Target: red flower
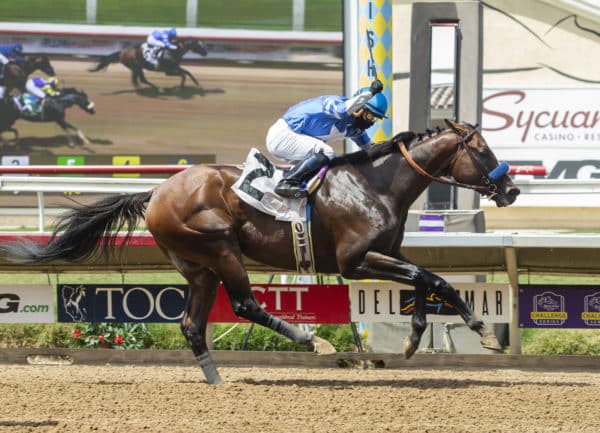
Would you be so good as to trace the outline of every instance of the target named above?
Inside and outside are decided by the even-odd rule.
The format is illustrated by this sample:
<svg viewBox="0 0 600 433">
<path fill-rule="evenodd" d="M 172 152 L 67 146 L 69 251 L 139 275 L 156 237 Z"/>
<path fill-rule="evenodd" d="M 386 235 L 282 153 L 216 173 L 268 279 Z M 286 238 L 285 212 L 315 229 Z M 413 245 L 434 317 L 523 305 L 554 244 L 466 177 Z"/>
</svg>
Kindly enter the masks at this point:
<svg viewBox="0 0 600 433">
<path fill-rule="evenodd" d="M 100 342 L 104 342 L 105 341 L 105 337 L 103 333 L 101 333 L 98 337 L 98 341 Z"/>
<path fill-rule="evenodd" d="M 117 345 L 122 345 L 124 341 L 123 337 L 120 335 L 116 335 L 114 338 L 114 343 Z"/>
<path fill-rule="evenodd" d="M 72 338 L 77 339 L 79 339 L 81 337 L 82 333 L 80 329 L 76 328 L 72 331 Z"/>
</svg>

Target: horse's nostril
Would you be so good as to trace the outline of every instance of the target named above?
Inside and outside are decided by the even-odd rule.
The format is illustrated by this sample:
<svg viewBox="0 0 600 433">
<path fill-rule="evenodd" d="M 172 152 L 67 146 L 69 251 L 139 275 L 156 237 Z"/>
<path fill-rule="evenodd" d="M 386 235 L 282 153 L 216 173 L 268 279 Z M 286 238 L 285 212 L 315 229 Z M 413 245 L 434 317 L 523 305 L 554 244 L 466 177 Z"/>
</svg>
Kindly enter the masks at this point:
<svg viewBox="0 0 600 433">
<path fill-rule="evenodd" d="M 515 197 L 519 195 L 520 193 L 520 189 L 516 187 L 513 187 L 509 189 L 508 194 Z"/>
</svg>

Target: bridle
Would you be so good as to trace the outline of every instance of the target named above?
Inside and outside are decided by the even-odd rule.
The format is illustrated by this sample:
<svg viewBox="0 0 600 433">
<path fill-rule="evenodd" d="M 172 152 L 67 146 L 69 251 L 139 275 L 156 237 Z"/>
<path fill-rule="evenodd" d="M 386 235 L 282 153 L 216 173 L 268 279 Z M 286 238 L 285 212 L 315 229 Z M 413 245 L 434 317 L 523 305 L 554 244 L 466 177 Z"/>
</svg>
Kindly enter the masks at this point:
<svg viewBox="0 0 600 433">
<path fill-rule="evenodd" d="M 477 131 L 476 126 L 467 134 L 463 136 L 460 132 L 452 128 L 459 139 L 456 143 L 457 147 L 452 160 L 449 166 L 449 172 L 451 172 L 453 167 L 459 159 L 461 151 L 466 152 L 472 161 L 481 176 L 481 185 L 473 185 L 460 182 L 449 176 L 435 176 L 430 174 L 415 162 L 409 154 L 404 142 L 399 142 L 399 147 L 402 154 L 414 170 L 421 175 L 434 181 L 441 183 L 473 190 L 490 198 L 494 197 L 497 193 L 498 189 L 498 182 L 490 176 L 495 170 L 488 172 L 476 155 L 474 150 L 468 144 Z"/>
</svg>

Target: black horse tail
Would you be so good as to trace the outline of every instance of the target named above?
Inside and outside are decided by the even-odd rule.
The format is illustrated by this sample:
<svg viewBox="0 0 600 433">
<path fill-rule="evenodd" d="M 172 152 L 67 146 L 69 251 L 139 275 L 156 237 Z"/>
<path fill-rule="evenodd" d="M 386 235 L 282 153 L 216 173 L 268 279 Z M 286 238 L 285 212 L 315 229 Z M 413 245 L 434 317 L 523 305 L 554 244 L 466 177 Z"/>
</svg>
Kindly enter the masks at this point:
<svg viewBox="0 0 600 433">
<path fill-rule="evenodd" d="M 121 55 L 121 51 L 117 51 L 108 55 L 100 57 L 100 58 L 96 66 L 93 67 L 88 69 L 89 72 L 96 72 L 103 69 L 107 68 L 110 64 L 119 61 L 120 55 Z"/>
<path fill-rule="evenodd" d="M 74 262 L 80 262 L 96 257 L 100 252 L 107 261 L 115 246 L 118 233 L 123 228 L 127 229 L 123 245 L 126 245 L 137 225 L 139 219 L 143 218 L 145 211 L 145 204 L 152 196 L 152 191 L 123 195 L 111 196 L 89 205 L 85 205 L 74 208 L 58 218 L 55 224 L 53 232 L 48 244 L 41 246 L 29 240 L 25 240 L 0 246 L 0 249 L 10 261 L 23 264 L 35 264 L 58 260 Z"/>
</svg>

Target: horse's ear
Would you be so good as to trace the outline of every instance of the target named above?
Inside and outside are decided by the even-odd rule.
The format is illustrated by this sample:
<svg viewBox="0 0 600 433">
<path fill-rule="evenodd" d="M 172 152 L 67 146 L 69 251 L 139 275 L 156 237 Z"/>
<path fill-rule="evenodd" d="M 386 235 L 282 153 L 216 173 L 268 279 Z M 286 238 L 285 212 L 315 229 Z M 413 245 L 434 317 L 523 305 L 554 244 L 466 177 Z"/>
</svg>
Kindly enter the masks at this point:
<svg viewBox="0 0 600 433">
<path fill-rule="evenodd" d="M 448 127 L 452 129 L 455 132 L 460 135 L 465 135 L 463 134 L 467 133 L 467 129 L 462 126 L 462 125 L 458 123 L 448 119 L 444 119 L 444 121 Z"/>
</svg>

